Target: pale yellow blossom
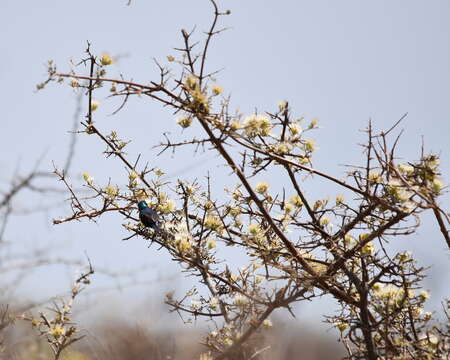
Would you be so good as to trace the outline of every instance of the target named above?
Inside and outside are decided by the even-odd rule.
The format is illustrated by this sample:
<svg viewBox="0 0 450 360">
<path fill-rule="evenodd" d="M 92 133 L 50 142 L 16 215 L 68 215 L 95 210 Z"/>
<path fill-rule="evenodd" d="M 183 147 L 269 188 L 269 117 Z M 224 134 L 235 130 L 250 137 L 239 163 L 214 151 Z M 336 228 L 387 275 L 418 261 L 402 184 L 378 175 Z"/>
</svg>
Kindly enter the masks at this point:
<svg viewBox="0 0 450 360">
<path fill-rule="evenodd" d="M 337 195 L 335 201 L 336 205 L 341 205 L 344 201 L 345 199 L 343 195 Z"/>
<path fill-rule="evenodd" d="M 214 249 L 216 246 L 216 241 L 213 239 L 208 239 L 206 243 L 207 244 L 207 248 L 210 250 Z"/>
<path fill-rule="evenodd" d="M 239 307 L 244 307 L 248 302 L 248 298 L 240 294 L 239 294 L 235 296 L 233 301 L 235 302 L 233 303 Z"/>
<path fill-rule="evenodd" d="M 253 235 L 255 236 L 261 233 L 261 228 L 259 224 L 258 224 L 253 223 L 248 226 L 248 232 Z"/>
<path fill-rule="evenodd" d="M 107 54 L 103 54 L 101 58 L 100 59 L 101 64 L 105 66 L 111 65 L 113 63 L 113 59 Z"/>
<path fill-rule="evenodd" d="M 190 92 L 191 96 L 192 94 L 193 101 L 192 105 L 194 106 L 194 110 L 195 109 L 201 108 L 199 109 L 203 111 L 208 111 L 209 109 L 209 101 L 208 96 L 199 89 L 195 89 Z"/>
<path fill-rule="evenodd" d="M 319 120 L 318 118 L 315 118 L 310 122 L 309 127 L 310 129 L 315 128 L 316 128 Z"/>
<path fill-rule="evenodd" d="M 395 305 L 402 301 L 404 297 L 405 293 L 403 288 L 396 286 L 391 284 L 385 285 L 380 284 L 379 288 L 378 289 L 374 291 L 374 295 L 378 298 L 381 299 L 390 305 Z"/>
<path fill-rule="evenodd" d="M 292 150 L 292 146 L 290 143 L 284 142 L 279 142 L 281 143 L 277 143 L 274 147 L 275 152 L 279 153 L 280 154 L 287 154 Z"/>
<path fill-rule="evenodd" d="M 135 180 L 139 178 L 139 176 L 135 171 L 131 171 L 129 174 L 129 179 L 131 180 Z"/>
<path fill-rule="evenodd" d="M 199 301 L 195 300 L 191 300 L 191 303 L 190 308 L 194 310 L 198 310 L 200 308 L 200 304 Z"/>
<path fill-rule="evenodd" d="M 212 215 L 208 215 L 205 219 L 204 224 L 205 228 L 207 228 L 213 230 L 220 230 L 221 226 L 222 228 L 222 223 L 220 219 L 216 216 Z"/>
<path fill-rule="evenodd" d="M 118 193 L 118 188 L 117 186 L 109 185 L 107 186 L 106 186 L 104 190 L 108 196 L 113 197 L 115 197 Z"/>
<path fill-rule="evenodd" d="M 253 270 L 257 270 L 258 269 L 262 266 L 261 264 L 256 262 L 252 262 L 252 266 Z"/>
<path fill-rule="evenodd" d="M 214 207 L 214 203 L 211 201 L 209 200 L 205 202 L 204 207 L 207 210 L 212 209 Z"/>
<path fill-rule="evenodd" d="M 176 202 L 172 199 L 168 199 L 166 200 L 158 206 L 159 210 L 164 213 L 169 213 L 173 212 L 176 208 Z"/>
<path fill-rule="evenodd" d="M 230 346 L 233 344 L 233 340 L 227 337 L 227 338 L 224 339 L 223 342 L 225 345 Z"/>
<path fill-rule="evenodd" d="M 239 216 L 237 215 L 241 214 L 241 209 L 239 207 L 235 206 L 236 207 L 231 207 L 229 210 L 230 215 L 232 215 L 234 217 Z"/>
<path fill-rule="evenodd" d="M 325 202 L 321 200 L 316 200 L 313 205 L 313 210 L 316 211 L 321 208 L 321 207 L 325 205 Z"/>
<path fill-rule="evenodd" d="M 56 338 L 60 338 L 59 337 L 64 335 L 65 333 L 66 332 L 64 327 L 58 324 L 54 325 L 49 331 L 49 334 Z"/>
<path fill-rule="evenodd" d="M 430 343 L 433 347 L 436 347 L 438 345 L 439 339 L 437 336 L 432 334 L 431 336 L 430 334 L 428 338 Z"/>
<path fill-rule="evenodd" d="M 411 198 L 413 195 L 413 193 L 402 188 L 403 189 L 399 189 L 395 192 L 395 196 L 394 197 L 398 200 L 402 202 L 406 202 L 411 199 Z"/>
<path fill-rule="evenodd" d="M 336 326 L 341 332 L 347 329 L 348 328 L 348 324 L 343 322 L 340 322 L 336 324 Z"/>
<path fill-rule="evenodd" d="M 230 124 L 230 128 L 235 131 L 241 128 L 242 126 L 241 122 L 237 121 L 232 121 Z"/>
<path fill-rule="evenodd" d="M 285 101 L 280 101 L 277 103 L 279 111 L 283 111 L 285 110 L 287 106 L 287 102 Z"/>
<path fill-rule="evenodd" d="M 379 172 L 374 171 L 369 173 L 368 178 L 369 180 L 375 183 L 381 183 L 383 180 Z"/>
<path fill-rule="evenodd" d="M 400 171 L 401 172 L 407 174 L 412 174 L 414 171 L 414 167 L 408 164 L 400 164 L 399 163 L 398 168 Z"/>
<path fill-rule="evenodd" d="M 265 319 L 262 324 L 263 327 L 267 329 L 267 328 L 271 328 L 273 325 L 271 320 L 269 319 Z"/>
<path fill-rule="evenodd" d="M 214 297 L 210 299 L 209 304 L 210 308 L 213 310 L 217 310 L 217 309 L 219 305 L 219 301 L 217 297 Z"/>
<path fill-rule="evenodd" d="M 302 129 L 300 125 L 296 122 L 292 122 L 294 123 L 289 124 L 289 130 L 292 135 L 297 135 L 301 134 L 303 130 Z"/>
<path fill-rule="evenodd" d="M 383 287 L 382 284 L 377 282 L 378 283 L 373 284 L 372 288 L 375 292 L 379 292 L 382 288 Z"/>
<path fill-rule="evenodd" d="M 394 179 L 390 181 L 387 187 L 387 189 L 388 193 L 394 197 L 397 200 L 401 202 L 405 202 L 409 200 L 413 195 L 413 193 L 408 190 L 404 188 L 403 184 L 398 179 Z"/>
<path fill-rule="evenodd" d="M 440 163 L 440 159 L 435 155 L 428 155 L 424 160 L 425 163 L 427 167 L 433 170 L 434 170 L 438 167 Z"/>
<path fill-rule="evenodd" d="M 346 245 L 351 246 L 349 245 L 353 245 L 355 244 L 355 240 L 350 234 L 346 234 L 344 237 L 344 241 Z"/>
<path fill-rule="evenodd" d="M 289 200 L 290 203 L 297 207 L 302 207 L 303 205 L 303 201 L 302 201 L 300 196 L 298 195 L 293 195 Z"/>
<path fill-rule="evenodd" d="M 415 317 L 419 317 L 423 312 L 423 308 L 419 307 L 414 307 L 413 310 L 413 314 Z"/>
<path fill-rule="evenodd" d="M 182 117 L 181 117 L 176 120 L 177 124 L 181 126 L 183 128 L 187 128 L 191 126 L 192 122 L 192 118 L 188 116 L 184 116 Z"/>
<path fill-rule="evenodd" d="M 375 250 L 375 246 L 374 246 L 373 242 L 369 242 L 363 246 L 361 250 L 362 253 L 367 255 L 371 255 L 373 254 Z"/>
<path fill-rule="evenodd" d="M 175 245 L 177 248 L 181 253 L 185 253 L 189 251 L 189 250 L 192 246 L 192 243 L 190 237 L 187 233 L 180 233 L 182 234 L 177 234 L 175 237 Z"/>
<path fill-rule="evenodd" d="M 197 78 L 191 75 L 189 75 L 188 77 L 187 75 L 185 82 L 185 86 L 189 89 L 194 90 L 198 86 L 198 82 Z"/>
<path fill-rule="evenodd" d="M 326 273 L 328 269 L 327 265 L 317 262 L 310 262 L 310 265 L 313 270 L 318 274 L 321 275 Z"/>
<path fill-rule="evenodd" d="M 99 101 L 95 100 L 92 100 L 91 103 L 91 111 L 93 111 L 97 110 L 100 104 Z"/>
<path fill-rule="evenodd" d="M 428 292 L 426 291 L 421 291 L 419 294 L 420 299 L 423 301 L 424 301 L 428 300 L 430 296 Z"/>
<path fill-rule="evenodd" d="M 359 235 L 359 240 L 362 242 L 370 236 L 371 235 L 367 233 L 363 233 Z"/>
<path fill-rule="evenodd" d="M 304 144 L 305 146 L 305 150 L 309 152 L 311 152 L 317 150 L 317 148 L 314 140 L 310 139 L 311 140 L 306 140 Z"/>
<path fill-rule="evenodd" d="M 272 127 L 272 125 L 268 117 L 260 114 L 261 115 L 251 115 L 245 118 L 243 126 L 247 135 L 251 137 L 260 136 L 268 136 Z"/>
<path fill-rule="evenodd" d="M 442 181 L 436 178 L 432 180 L 432 191 L 436 193 L 439 193 L 444 187 L 444 185 Z"/>
<path fill-rule="evenodd" d="M 139 176 L 135 171 L 131 171 L 129 174 L 129 186 L 131 187 L 135 187 L 138 185 L 140 178 L 139 180 Z"/>
<path fill-rule="evenodd" d="M 232 197 L 234 200 L 238 200 L 242 197 L 242 193 L 239 188 L 237 188 L 233 191 L 232 196 Z"/>
<path fill-rule="evenodd" d="M 214 86 L 212 89 L 212 91 L 215 96 L 220 95 L 223 91 L 222 87 L 218 86 Z"/>
<path fill-rule="evenodd" d="M 255 190 L 256 192 L 260 194 L 265 194 L 267 191 L 269 187 L 269 184 L 266 182 L 260 182 L 256 185 Z"/>
<path fill-rule="evenodd" d="M 294 205 L 290 203 L 288 203 L 284 205 L 284 209 L 286 213 L 287 212 L 288 213 L 293 211 L 294 209 Z"/>
<path fill-rule="evenodd" d="M 407 251 L 400 253 L 397 255 L 397 257 L 399 260 L 399 261 L 403 263 L 409 261 L 411 258 L 411 253 Z"/>
<path fill-rule="evenodd" d="M 88 172 L 85 172 L 82 174 L 83 178 L 88 185 L 92 185 L 93 181 L 93 179 Z"/>
</svg>

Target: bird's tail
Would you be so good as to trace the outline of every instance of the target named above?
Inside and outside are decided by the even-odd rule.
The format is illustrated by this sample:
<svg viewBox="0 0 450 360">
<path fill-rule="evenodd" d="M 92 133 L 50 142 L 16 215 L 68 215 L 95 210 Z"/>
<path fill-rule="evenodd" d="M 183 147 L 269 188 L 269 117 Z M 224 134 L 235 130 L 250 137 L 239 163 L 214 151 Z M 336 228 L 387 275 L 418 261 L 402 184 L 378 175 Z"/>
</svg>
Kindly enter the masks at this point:
<svg viewBox="0 0 450 360">
<path fill-rule="evenodd" d="M 163 229 L 162 229 L 158 226 L 155 230 L 157 234 L 164 238 L 166 240 L 174 240 L 174 235 L 170 233 Z"/>
</svg>

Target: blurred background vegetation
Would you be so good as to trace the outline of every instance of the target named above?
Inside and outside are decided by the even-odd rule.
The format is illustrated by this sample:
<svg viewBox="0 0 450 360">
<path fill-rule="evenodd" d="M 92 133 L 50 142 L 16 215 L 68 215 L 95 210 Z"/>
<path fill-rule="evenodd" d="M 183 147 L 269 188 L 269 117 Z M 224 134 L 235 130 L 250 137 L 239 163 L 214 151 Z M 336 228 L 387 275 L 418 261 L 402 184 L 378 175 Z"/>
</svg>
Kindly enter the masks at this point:
<svg viewBox="0 0 450 360">
<path fill-rule="evenodd" d="M 106 51 L 117 56 L 116 73 L 124 71 L 131 77 L 150 79 L 157 74 L 151 58 L 165 59 L 180 42 L 179 30 L 197 25 L 202 32 L 209 20 L 209 7 L 177 1 L 155 4 L 140 2 L 81 1 L 76 4 L 46 0 L 34 3 L 6 0 L 0 4 L 0 31 L 7 35 L 1 45 L 0 96 L 3 100 L 0 188 L 0 314 L 5 314 L 0 327 L 1 357 L 8 359 L 48 359 L 48 346 L 36 336 L 29 323 L 19 319 L 22 313 L 43 311 L 50 304 L 52 296 L 67 295 L 71 282 L 86 264 L 86 253 L 97 270 L 92 282 L 75 305 L 75 318 L 86 338 L 76 344 L 66 359 L 189 359 L 200 354 L 199 335 L 206 325 L 200 322 L 186 326 L 176 313 L 168 314 L 162 303 L 165 293 L 175 289 L 181 293 L 192 285 L 170 262 L 170 258 L 136 241 L 121 242 L 125 234 L 117 218 L 106 218 L 97 223 L 52 225 L 52 219 L 68 213 L 65 190 L 52 174 L 54 164 L 65 168 L 72 176 L 74 185 L 81 188 L 83 171 L 88 171 L 101 182 L 120 175 L 124 170 L 112 163 L 105 164 L 97 143 L 84 139 L 75 140 L 71 133 L 85 113 L 85 99 L 55 86 L 37 94 L 34 86 L 44 79 L 48 58 L 65 67 L 71 57 L 76 62 L 89 40 L 99 53 Z M 429 149 L 441 154 L 444 177 L 450 172 L 448 136 L 450 130 L 448 96 L 450 85 L 444 75 L 450 72 L 449 26 L 450 4 L 445 1 L 401 1 L 362 5 L 359 1 L 318 1 L 313 4 L 291 1 L 282 6 L 251 1 L 244 3 L 234 0 L 226 4 L 232 11 L 229 21 L 230 31 L 223 34 L 212 52 L 211 63 L 218 68 L 226 67 L 221 76 L 221 85 L 230 92 L 242 111 L 252 112 L 256 106 L 262 109 L 287 97 L 297 110 L 311 117 L 319 117 L 321 126 L 317 164 L 337 173 L 343 172 L 343 164 L 355 162 L 360 156 L 358 132 L 371 116 L 379 128 L 388 127 L 408 110 L 406 139 L 401 148 L 404 154 L 418 154 L 422 134 Z M 129 152 L 145 154 L 146 160 L 167 170 L 169 180 L 181 175 L 193 178 L 204 176 L 210 167 L 220 172 L 215 156 L 199 153 L 156 156 L 157 150 L 151 148 L 161 141 L 163 132 L 180 133 L 172 114 L 134 98 L 119 116 L 114 117 L 101 106 L 97 114 L 112 130 L 120 126 L 125 136 L 133 139 Z M 320 314 L 333 309 L 333 302 L 327 298 L 297 309 L 298 319 L 279 316 L 266 334 L 274 345 L 267 354 L 267 359 L 339 359 L 343 354 L 336 331 L 323 324 Z M 421 233 L 399 247 L 418 251 L 419 263 L 431 266 L 426 284 L 431 291 L 430 310 L 439 310 L 442 297 L 449 296 L 448 252 L 431 224 L 425 223 Z M 310 190 L 314 193 L 330 190 L 319 186 Z"/>
</svg>

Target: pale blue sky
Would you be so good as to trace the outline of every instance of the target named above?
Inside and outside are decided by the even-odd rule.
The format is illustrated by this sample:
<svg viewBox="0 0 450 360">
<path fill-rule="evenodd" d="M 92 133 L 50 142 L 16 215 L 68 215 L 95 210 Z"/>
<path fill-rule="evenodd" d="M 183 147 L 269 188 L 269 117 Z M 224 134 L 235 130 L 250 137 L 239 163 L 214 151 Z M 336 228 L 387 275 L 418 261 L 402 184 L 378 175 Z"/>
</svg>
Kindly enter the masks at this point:
<svg viewBox="0 0 450 360">
<path fill-rule="evenodd" d="M 232 15 L 221 19 L 230 29 L 214 41 L 210 53 L 209 70 L 224 68 L 217 80 L 232 97 L 232 104 L 243 112 L 273 110 L 279 100 L 287 99 L 297 114 L 320 118 L 321 129 L 314 135 L 319 146 L 315 166 L 336 175 L 344 173 L 341 164 L 361 161 L 361 152 L 357 144 L 364 140 L 360 131 L 371 117 L 377 129 L 389 127 L 406 112 L 410 113 L 402 126 L 406 129 L 399 153 L 410 160 L 417 159 L 423 134 L 427 149 L 441 153 L 443 174 L 450 174 L 450 148 L 448 138 L 450 127 L 450 1 L 381 0 L 373 1 L 350 0 L 280 1 L 218 1 L 222 9 L 231 9 Z M 61 70 L 69 69 L 68 60 L 81 58 L 88 39 L 95 52 L 124 55 L 111 71 L 120 71 L 128 78 L 144 82 L 154 79 L 157 73 L 151 58 L 163 61 L 167 55 L 176 55 L 172 48 L 181 45 L 180 28 L 190 29 L 197 23 L 198 35 L 209 26 L 211 11 L 208 1 L 151 1 L 133 0 L 131 6 L 126 6 L 127 0 L 37 1 L 3 0 L 0 4 L 0 54 L 0 98 L 2 102 L 0 180 L 3 189 L 18 164 L 24 172 L 45 152 L 42 168 L 51 169 L 53 163 L 63 166 L 75 105 L 75 96 L 67 86 L 53 85 L 35 94 L 35 85 L 46 78 L 45 62 L 53 58 Z M 178 268 L 154 249 L 147 249 L 143 241 L 120 242 L 125 235 L 119 217 L 107 216 L 97 224 L 85 223 L 53 226 L 48 219 L 68 214 L 67 205 L 53 208 L 48 212 L 13 218 L 7 236 L 23 249 L 30 244 L 59 244 L 59 254 L 81 258 L 86 250 L 97 266 L 119 269 L 152 264 L 152 270 L 137 274 L 140 280 L 156 278 L 163 274 L 176 274 Z M 108 100 L 101 98 L 102 105 L 95 116 L 101 129 L 115 129 L 124 137 L 133 139 L 129 152 L 134 157 L 139 151 L 152 166 L 161 166 L 174 173 L 196 163 L 184 176 L 202 178 L 208 169 L 217 170 L 213 155 L 207 154 L 194 158 L 188 151 L 173 158 L 169 156 L 157 158 L 151 148 L 161 140 L 164 131 L 180 134 L 171 113 L 145 98 L 132 99 L 126 109 L 113 118 L 107 115 L 113 110 Z M 427 286 L 434 289 L 433 304 L 437 306 L 440 297 L 450 295 L 441 274 L 449 274 L 448 253 L 429 216 L 413 240 L 399 240 L 398 248 L 416 249 L 421 260 L 433 258 L 434 266 Z M 75 184 L 83 171 L 88 171 L 99 181 L 106 183 L 110 177 L 117 182 L 123 182 L 124 170 L 119 163 L 102 158 L 103 145 L 92 137 L 81 136 L 78 143 L 77 155 L 72 168 Z M 42 268 L 25 283 L 22 292 L 44 297 L 67 288 L 69 274 L 59 268 Z M 15 206 L 20 209 L 42 200 L 34 195 L 27 194 L 16 199 Z M 93 285 L 101 287 L 109 283 L 100 275 Z M 160 295 L 160 288 L 155 286 L 154 290 L 140 290 Z M 37 286 L 36 279 L 46 279 Z M 324 191 L 318 187 L 313 192 Z"/>
</svg>

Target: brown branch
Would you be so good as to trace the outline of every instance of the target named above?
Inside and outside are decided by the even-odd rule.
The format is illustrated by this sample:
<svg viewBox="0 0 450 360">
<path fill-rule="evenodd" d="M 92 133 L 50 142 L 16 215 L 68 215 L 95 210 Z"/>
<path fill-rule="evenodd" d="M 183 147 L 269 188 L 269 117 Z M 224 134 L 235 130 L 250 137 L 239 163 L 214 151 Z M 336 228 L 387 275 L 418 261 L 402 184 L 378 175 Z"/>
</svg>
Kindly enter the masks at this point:
<svg viewBox="0 0 450 360">
<path fill-rule="evenodd" d="M 249 194 L 251 199 L 254 201 L 264 218 L 275 233 L 280 239 L 286 247 L 289 252 L 311 276 L 319 279 L 319 284 L 325 289 L 332 293 L 336 298 L 349 304 L 356 304 L 355 300 L 350 296 L 332 287 L 314 270 L 297 250 L 295 246 L 290 242 L 276 224 L 265 208 L 263 203 L 256 194 L 245 176 L 222 145 L 222 142 L 217 138 L 209 127 L 207 122 L 203 115 L 197 113 L 197 118 L 220 154 L 237 176 L 246 189 Z"/>
<path fill-rule="evenodd" d="M 439 228 L 445 239 L 448 247 L 450 250 L 450 242 L 449 231 L 446 227 L 440 211 L 439 210 L 436 204 L 435 203 L 432 209 L 435 217 L 438 223 L 439 227 Z"/>
</svg>

